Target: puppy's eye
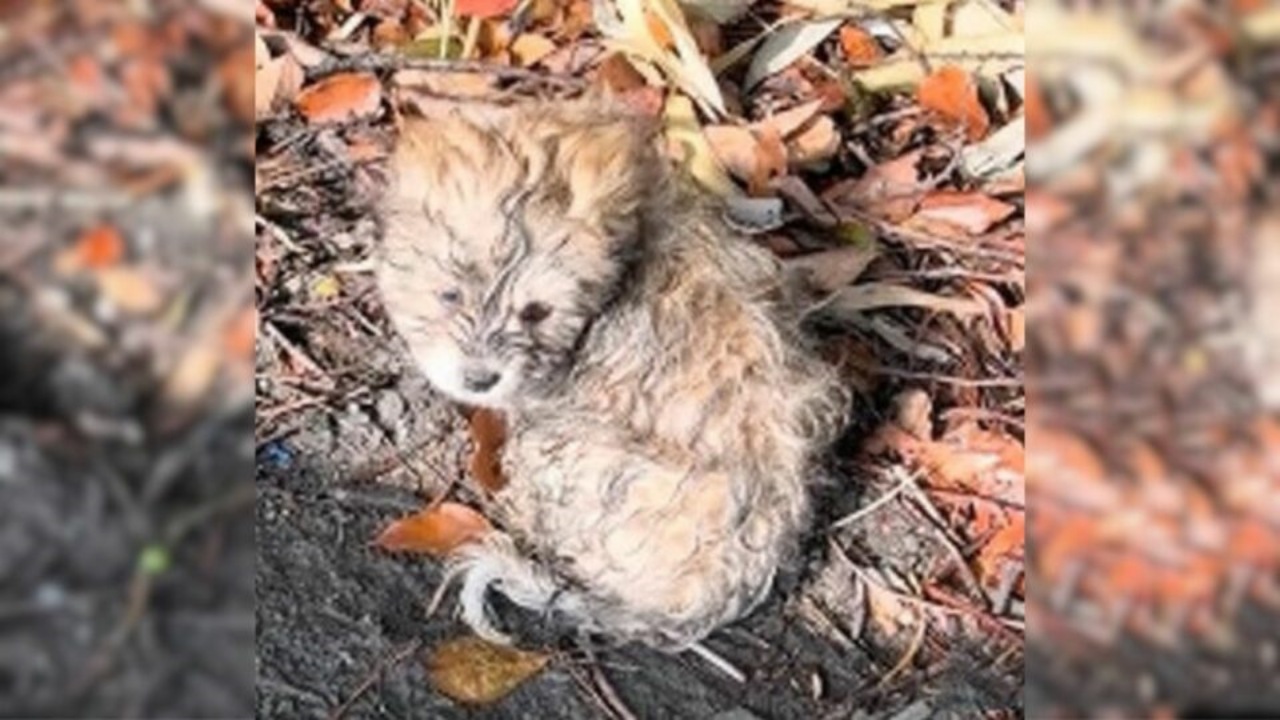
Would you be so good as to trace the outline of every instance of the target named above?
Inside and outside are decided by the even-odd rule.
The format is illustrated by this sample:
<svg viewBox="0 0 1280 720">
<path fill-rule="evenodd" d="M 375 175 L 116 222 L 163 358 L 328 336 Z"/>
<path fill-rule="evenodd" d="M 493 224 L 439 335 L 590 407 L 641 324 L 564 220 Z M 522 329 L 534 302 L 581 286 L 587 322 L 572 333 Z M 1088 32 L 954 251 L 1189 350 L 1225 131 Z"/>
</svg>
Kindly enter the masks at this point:
<svg viewBox="0 0 1280 720">
<path fill-rule="evenodd" d="M 442 303 L 450 306 L 459 304 L 462 298 L 459 290 L 452 289 L 441 291 L 438 295 L 439 299 Z"/>
<path fill-rule="evenodd" d="M 525 305 L 519 312 L 519 318 L 523 323 L 531 325 L 539 322 L 545 319 L 550 315 L 552 311 L 551 307 L 543 303 L 537 302 L 532 302 Z"/>
</svg>

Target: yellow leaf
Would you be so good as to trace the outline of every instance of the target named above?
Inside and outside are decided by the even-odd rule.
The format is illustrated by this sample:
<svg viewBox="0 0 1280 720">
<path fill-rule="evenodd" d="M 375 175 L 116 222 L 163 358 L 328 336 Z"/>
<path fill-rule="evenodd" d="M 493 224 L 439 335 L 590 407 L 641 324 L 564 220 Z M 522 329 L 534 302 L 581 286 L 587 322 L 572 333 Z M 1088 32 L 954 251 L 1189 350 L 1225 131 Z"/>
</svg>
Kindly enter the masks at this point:
<svg viewBox="0 0 1280 720">
<path fill-rule="evenodd" d="M 339 280 L 335 276 L 326 274 L 315 280 L 311 286 L 311 293 L 316 299 L 325 300 L 331 299 L 339 295 L 341 291 L 341 285 Z"/>
<path fill-rule="evenodd" d="M 492 703 L 502 698 L 545 667 L 550 658 L 549 654 L 521 650 L 491 643 L 477 637 L 461 637 L 447 642 L 436 648 L 427 662 L 428 675 L 434 687 L 443 694 L 460 703 L 483 705 Z"/>
</svg>

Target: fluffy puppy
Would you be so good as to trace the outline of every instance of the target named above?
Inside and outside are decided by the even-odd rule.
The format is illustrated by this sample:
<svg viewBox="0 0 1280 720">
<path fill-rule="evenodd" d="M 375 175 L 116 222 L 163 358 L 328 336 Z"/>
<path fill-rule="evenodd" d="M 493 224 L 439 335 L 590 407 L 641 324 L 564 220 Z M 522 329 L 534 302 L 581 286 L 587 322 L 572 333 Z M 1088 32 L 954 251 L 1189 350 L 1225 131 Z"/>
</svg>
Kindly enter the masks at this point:
<svg viewBox="0 0 1280 720">
<path fill-rule="evenodd" d="M 778 263 L 721 222 L 717 205 L 685 183 L 661 160 L 650 128 L 597 104 L 577 102 L 455 111 L 440 117 L 407 119 L 392 162 L 396 181 L 385 202 L 386 231 L 379 280 L 387 310 L 422 371 L 440 391 L 463 403 L 503 410 L 510 428 L 502 463 L 510 484 L 494 497 L 493 515 L 503 529 L 463 552 L 454 569 L 462 575 L 462 616 L 482 635 L 501 640 L 486 611 L 486 593 L 494 588 L 528 609 L 562 612 L 584 629 L 676 651 L 751 610 L 768 592 L 773 576 L 805 522 L 814 461 L 843 425 L 848 396 L 799 335 L 797 319 L 784 303 Z"/>
</svg>

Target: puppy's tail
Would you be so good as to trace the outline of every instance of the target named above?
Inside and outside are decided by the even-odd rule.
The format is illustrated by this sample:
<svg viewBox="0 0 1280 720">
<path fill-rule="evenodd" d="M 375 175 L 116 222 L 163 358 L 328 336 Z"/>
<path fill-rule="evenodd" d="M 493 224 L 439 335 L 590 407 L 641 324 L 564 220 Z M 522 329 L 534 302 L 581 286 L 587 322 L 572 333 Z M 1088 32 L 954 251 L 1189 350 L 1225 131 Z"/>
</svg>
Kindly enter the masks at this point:
<svg viewBox="0 0 1280 720">
<path fill-rule="evenodd" d="M 509 535 L 495 531 L 485 536 L 482 541 L 461 546 L 450 561 L 446 584 L 453 578 L 461 578 L 459 601 L 463 620 L 481 637 L 496 643 L 510 644 L 510 637 L 496 628 L 491 619 L 487 602 L 488 591 L 497 590 L 517 605 L 541 613 L 559 610 L 575 616 L 580 613 L 582 601 L 576 594 L 564 589 L 550 571 L 521 555 Z"/>
</svg>

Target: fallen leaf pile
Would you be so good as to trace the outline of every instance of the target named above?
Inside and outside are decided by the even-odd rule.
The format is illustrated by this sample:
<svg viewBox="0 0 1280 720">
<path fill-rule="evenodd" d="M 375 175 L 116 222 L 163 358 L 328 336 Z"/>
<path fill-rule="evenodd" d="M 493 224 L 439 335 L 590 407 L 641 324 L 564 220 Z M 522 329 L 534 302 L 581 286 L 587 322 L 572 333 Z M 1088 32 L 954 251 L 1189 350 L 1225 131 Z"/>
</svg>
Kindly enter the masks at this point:
<svg viewBox="0 0 1280 720">
<path fill-rule="evenodd" d="M 1210 704 L 1244 693 L 1273 708 L 1280 686 L 1249 675 L 1275 676 L 1275 634 L 1248 631 L 1280 611 L 1280 466 L 1280 435 L 1274 409 L 1258 405 L 1277 365 L 1254 362 L 1275 322 L 1274 276 L 1259 276 L 1253 263 L 1274 262 L 1277 236 L 1274 232 L 1275 185 L 1263 173 L 1276 162 L 1274 139 L 1280 127 L 1280 98 L 1252 75 L 1242 49 L 1273 60 L 1280 56 L 1280 14 L 1264 2 L 1229 13 L 1214 4 L 1193 2 L 1167 14 L 1070 11 L 1049 6 L 1035 19 L 1047 31 L 1028 40 L 1036 73 L 1028 78 L 1029 220 L 1038 236 L 1033 249 L 1038 285 L 1029 302 L 1028 363 L 1036 368 L 1028 473 L 1033 508 L 1030 601 L 1037 620 L 1030 635 L 1034 684 L 1048 692 L 1040 712 L 1098 713 L 1106 696 L 1123 715 L 1147 715 L 1162 707 Z M 1255 316 L 1239 304 L 1242 295 L 1257 304 Z"/>
<path fill-rule="evenodd" d="M 145 10 L 123 2 L 84 3 L 58 2 L 7 17 L 0 45 L 0 180 L 9 190 L 0 212 L 7 227 L 0 267 L 31 293 L 44 325 L 62 342 L 98 358 L 136 384 L 135 391 L 154 398 L 166 425 L 181 425 L 221 388 L 240 390 L 232 403 L 249 403 L 253 345 L 227 336 L 226 325 L 253 314 L 248 285 L 226 281 L 247 259 L 249 205 L 245 196 L 252 162 L 253 82 L 247 19 L 212 10 L 198 3 L 156 2 Z"/>
<path fill-rule="evenodd" d="M 786 271 L 812 305 L 810 315 L 828 357 L 841 368 L 863 408 L 850 435 L 870 439 L 848 452 L 854 478 L 902 468 L 915 477 L 911 502 L 932 511 L 910 521 L 931 537 L 922 557 L 897 547 L 855 548 L 863 520 L 840 526 L 832 537 L 861 570 L 915 565 L 890 591 L 947 612 L 920 615 L 908 636 L 881 631 L 875 639 L 905 661 L 864 702 L 896 702 L 921 679 L 907 668 L 945 662 L 952 641 L 981 646 L 994 684 L 1016 698 L 1021 634 L 1008 631 L 989 643 L 982 627 L 1018 628 L 1023 621 L 1022 376 L 1024 279 L 1022 3 L 1011 0 L 898 0 L 866 6 L 841 0 L 767 1 L 653 0 L 309 3 L 275 0 L 257 4 L 258 279 L 265 338 L 259 352 L 261 434 L 275 437 L 302 420 L 295 408 L 327 412 L 369 384 L 353 359 L 336 348 L 333 336 L 382 337 L 386 332 L 367 271 L 377 231 L 366 216 L 382 182 L 396 115 L 443 102 L 494 101 L 600 93 L 660 122 L 671 161 L 724 202 L 726 218 L 749 238 L 785 259 Z M 379 544 L 440 554 L 473 528 L 471 516 L 446 503 L 391 526 Z M 477 500 L 501 487 L 499 427 L 482 414 L 470 417 L 475 450 L 461 495 Z M 928 417 L 906 430 L 894 420 L 893 397 L 923 396 Z M 874 502 L 879 489 L 850 481 L 842 497 L 854 508 Z M 854 605 L 862 591 L 851 580 L 839 589 L 841 604 Z M 962 612 L 976 623 L 950 624 L 945 613 Z"/>
</svg>

